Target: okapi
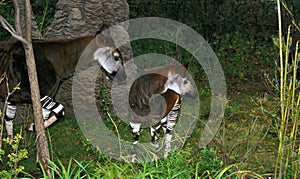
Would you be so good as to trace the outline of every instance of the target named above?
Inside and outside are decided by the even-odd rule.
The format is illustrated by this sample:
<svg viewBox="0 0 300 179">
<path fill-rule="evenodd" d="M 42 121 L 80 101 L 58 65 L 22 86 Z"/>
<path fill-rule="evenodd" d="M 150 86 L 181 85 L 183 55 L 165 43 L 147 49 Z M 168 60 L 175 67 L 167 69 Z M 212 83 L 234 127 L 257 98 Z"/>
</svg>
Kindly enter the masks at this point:
<svg viewBox="0 0 300 179">
<path fill-rule="evenodd" d="M 116 47 L 113 40 L 109 35 L 108 27 L 104 24 L 94 36 L 86 36 L 73 39 L 55 40 L 32 40 L 38 78 L 43 113 L 43 117 L 45 121 L 44 126 L 47 127 L 57 120 L 59 118 L 64 117 L 64 106 L 54 100 L 55 95 L 63 79 L 70 78 L 74 72 L 77 64 L 83 67 L 94 61 L 98 61 L 98 63 L 108 75 L 114 76 L 118 71 L 122 75 L 117 75 L 118 81 L 122 81 L 126 79 L 126 75 L 123 66 L 123 60 L 120 51 Z M 5 121 L 7 133 L 9 137 L 13 137 L 13 120 L 16 114 L 16 103 L 31 103 L 28 73 L 27 72 L 26 60 L 23 45 L 18 41 L 4 41 L 0 43 L 0 74 L 2 81 L 0 78 L 0 97 L 4 99 L 8 94 L 10 92 L 19 84 L 20 88 L 15 91 L 9 96 L 7 106 L 5 110 Z M 91 53 L 92 58 L 88 59 L 85 59 L 78 64 L 81 55 L 89 55 L 84 53 Z M 86 46 L 92 43 L 93 49 L 85 50 Z M 54 114 L 49 119 L 50 113 Z M 7 84 L 9 85 L 7 90 Z"/>
<path fill-rule="evenodd" d="M 177 120 L 179 109 L 180 111 L 181 95 L 189 95 L 194 96 L 196 95 L 195 90 L 190 81 L 185 77 L 186 67 L 172 63 L 165 66 L 152 69 L 146 69 L 147 74 L 143 75 L 134 82 L 131 87 L 129 93 L 129 102 L 131 119 L 130 120 L 130 127 L 132 128 L 132 132 L 134 136 L 134 144 L 137 144 L 140 134 L 141 127 L 150 127 L 151 142 L 154 146 L 159 147 L 156 143 L 159 138 L 157 131 L 162 127 L 163 127 L 165 134 L 165 158 L 171 150 L 171 145 L 172 133 Z"/>
</svg>

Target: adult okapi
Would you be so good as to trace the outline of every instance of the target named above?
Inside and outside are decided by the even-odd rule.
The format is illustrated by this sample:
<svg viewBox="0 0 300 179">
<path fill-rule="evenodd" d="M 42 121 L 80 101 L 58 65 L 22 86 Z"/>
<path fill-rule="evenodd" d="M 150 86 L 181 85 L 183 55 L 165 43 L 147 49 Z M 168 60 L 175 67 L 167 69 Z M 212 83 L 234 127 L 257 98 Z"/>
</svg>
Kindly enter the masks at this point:
<svg viewBox="0 0 300 179">
<path fill-rule="evenodd" d="M 43 115 L 45 122 L 45 127 L 51 124 L 59 118 L 64 116 L 64 106 L 58 103 L 54 99 L 55 95 L 62 80 L 71 77 L 75 70 L 78 61 L 82 53 L 86 53 L 85 48 L 89 43 L 93 43 L 94 49 L 88 50 L 88 53 L 93 53 L 92 55 L 93 59 L 85 59 L 84 63 L 79 64 L 83 67 L 94 61 L 98 61 L 99 65 L 109 74 L 113 76 L 118 72 L 122 75 L 118 75 L 119 81 L 125 80 L 126 76 L 120 51 L 116 47 L 113 40 L 109 35 L 109 31 L 107 26 L 103 25 L 95 36 L 88 36 L 65 40 L 32 40 L 36 65 L 42 105 L 43 111 Z M 8 94 L 8 89 L 10 92 L 19 84 L 20 88 L 10 95 L 8 100 L 7 107 L 5 111 L 5 122 L 8 136 L 13 137 L 13 120 L 15 117 L 17 103 L 31 103 L 31 98 L 30 94 L 29 81 L 26 65 L 25 53 L 21 42 L 13 40 L 11 41 L 4 41 L 0 43 L 0 76 L 2 79 L 0 82 L 0 97 L 5 98 Z M 53 111 L 54 115 L 49 119 L 49 116 Z M 7 88 L 7 83 L 9 87 Z"/>
<path fill-rule="evenodd" d="M 165 157 L 167 156 L 171 149 L 170 141 L 171 143 L 173 129 L 176 123 L 181 101 L 181 95 L 188 95 L 195 96 L 196 94 L 195 90 L 190 81 L 186 77 L 186 66 L 179 65 L 174 62 L 165 66 L 152 69 L 145 69 L 146 74 L 137 79 L 132 85 L 129 92 L 129 96 L 130 116 L 131 116 L 130 123 L 134 137 L 134 144 L 138 143 L 141 127 L 150 127 L 150 131 L 152 139 L 151 143 L 158 147 L 156 143 L 158 139 L 158 135 L 157 130 L 163 127 L 165 134 Z"/>
</svg>

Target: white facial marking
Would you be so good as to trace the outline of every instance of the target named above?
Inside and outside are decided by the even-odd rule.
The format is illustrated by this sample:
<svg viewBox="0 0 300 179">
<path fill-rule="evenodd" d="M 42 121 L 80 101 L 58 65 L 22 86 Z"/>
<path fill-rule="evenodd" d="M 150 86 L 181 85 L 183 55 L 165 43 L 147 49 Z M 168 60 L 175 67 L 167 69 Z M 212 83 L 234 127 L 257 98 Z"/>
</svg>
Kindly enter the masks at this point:
<svg viewBox="0 0 300 179">
<path fill-rule="evenodd" d="M 94 55 L 94 60 L 97 60 L 102 67 L 110 74 L 114 73 L 112 72 L 117 72 L 121 67 L 122 66 L 121 63 L 120 54 L 116 52 L 113 53 L 113 49 L 110 47 L 106 47 L 102 48 L 99 48 L 95 51 L 93 57 Z"/>
<path fill-rule="evenodd" d="M 194 89 L 190 81 L 186 78 L 182 78 L 179 74 L 175 74 L 171 72 L 169 72 L 168 75 L 168 79 L 165 85 L 164 89 L 162 93 L 166 92 L 168 88 L 169 89 L 170 89 L 177 93 L 177 94 L 182 95 L 189 93 L 193 93 Z"/>
<path fill-rule="evenodd" d="M 113 56 L 119 58 L 120 56 L 120 54 L 116 52 L 115 53 L 114 51 Z"/>
</svg>

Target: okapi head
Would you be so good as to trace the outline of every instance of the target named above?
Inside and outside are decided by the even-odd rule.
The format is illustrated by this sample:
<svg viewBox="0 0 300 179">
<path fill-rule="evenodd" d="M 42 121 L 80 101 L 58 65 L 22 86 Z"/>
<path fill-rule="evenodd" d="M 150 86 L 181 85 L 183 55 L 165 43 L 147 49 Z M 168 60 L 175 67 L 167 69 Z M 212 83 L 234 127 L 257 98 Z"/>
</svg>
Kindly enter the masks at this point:
<svg viewBox="0 0 300 179">
<path fill-rule="evenodd" d="M 156 67 L 152 68 L 148 68 L 143 71 L 146 73 L 156 73 L 164 76 L 168 78 L 168 80 L 165 85 L 169 85 L 173 87 L 172 88 L 176 89 L 175 92 L 181 95 L 185 95 L 188 96 L 193 97 L 197 94 L 189 79 L 188 80 L 187 75 L 188 63 L 183 65 L 179 64 L 174 58 L 170 64 L 163 66 Z M 165 87 L 165 91 L 169 88 Z"/>
<path fill-rule="evenodd" d="M 125 81 L 127 77 L 124 68 L 123 64 L 123 60 L 119 49 L 116 46 L 113 40 L 110 35 L 109 28 L 105 25 L 103 25 L 100 30 L 96 33 L 95 38 L 95 43 L 97 47 L 97 48 L 93 55 L 94 60 L 97 60 L 103 69 L 109 74 L 120 79 L 117 80 L 121 81 Z M 119 73 L 119 75 L 115 74 Z"/>
<path fill-rule="evenodd" d="M 183 77 L 179 74 L 172 72 L 174 71 L 169 71 L 168 74 L 168 79 L 166 83 L 164 88 L 165 88 L 163 92 L 167 91 L 169 89 L 173 90 L 175 92 L 180 95 L 186 95 L 195 96 L 195 90 L 190 80 L 189 80 L 185 77 Z"/>
</svg>

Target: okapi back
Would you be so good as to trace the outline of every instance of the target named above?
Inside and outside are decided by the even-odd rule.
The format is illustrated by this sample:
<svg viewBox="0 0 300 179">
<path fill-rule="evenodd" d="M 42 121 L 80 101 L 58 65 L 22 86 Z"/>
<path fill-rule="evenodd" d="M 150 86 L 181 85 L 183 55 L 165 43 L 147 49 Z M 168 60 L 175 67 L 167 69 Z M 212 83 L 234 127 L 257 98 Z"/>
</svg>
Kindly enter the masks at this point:
<svg viewBox="0 0 300 179">
<path fill-rule="evenodd" d="M 150 73 L 142 76 L 135 81 L 132 85 L 130 89 L 129 96 L 129 102 L 131 114 L 131 122 L 142 123 L 143 127 L 145 125 L 147 126 L 151 124 L 152 125 L 157 123 L 169 113 L 176 102 L 180 102 L 180 95 L 173 91 L 169 89 L 165 91 L 165 84 L 168 79 L 165 75 L 155 74 Z"/>
<path fill-rule="evenodd" d="M 137 79 L 132 85 L 130 89 L 129 96 L 129 104 L 132 110 L 137 114 L 141 116 L 145 116 L 149 114 L 150 110 L 149 101 L 152 96 L 156 94 L 161 94 L 164 89 L 164 85 L 167 81 L 167 77 L 164 76 L 159 74 L 146 74 Z"/>
<path fill-rule="evenodd" d="M 32 40 L 39 85 L 40 87 L 41 96 L 47 95 L 53 97 L 57 91 L 61 79 L 68 77 L 73 73 L 82 52 L 94 37 L 92 36 L 87 36 L 85 37 L 80 37 L 75 39 L 59 40 Z M 21 91 L 17 90 L 10 98 L 10 102 L 16 102 L 27 103 L 31 101 L 30 96 L 29 78 L 28 77 L 25 53 L 22 43 L 15 40 L 8 41 L 2 41 L 0 44 L 0 72 L 1 78 L 4 74 L 7 76 L 10 91 L 20 83 Z M 3 81 L 0 85 L 0 97 L 4 98 L 7 93 L 6 82 Z"/>
<path fill-rule="evenodd" d="M 20 87 L 25 94 L 21 97 L 21 101 L 18 100 L 20 94 L 19 90 L 13 93 L 11 97 L 10 96 L 10 101 L 15 102 L 13 101 L 20 102 L 26 102 L 30 101 L 30 92 L 29 79 L 27 70 L 26 59 L 24 49 L 22 43 L 18 41 L 4 41 L 6 42 L 1 42 L 0 49 L 2 49 L 0 54 L 1 58 L 1 75 L 6 74 L 8 81 L 10 93 L 20 82 Z M 45 56 L 43 57 L 37 58 L 35 54 L 36 61 L 37 73 L 39 77 L 38 80 L 40 88 L 41 94 L 44 95 L 48 93 L 53 89 L 53 94 L 49 94 L 51 97 L 56 92 L 55 88 L 59 85 L 55 85 L 58 80 L 53 66 L 49 60 Z M 3 95 L 7 94 L 6 87 L 6 82 L 2 82 L 0 86 L 0 93 L 1 97 L 5 97 Z M 33 53 L 41 55 L 40 56 L 44 55 L 44 51 L 37 51 L 36 48 Z M 3 48 L 5 44 L 7 49 Z"/>
</svg>

